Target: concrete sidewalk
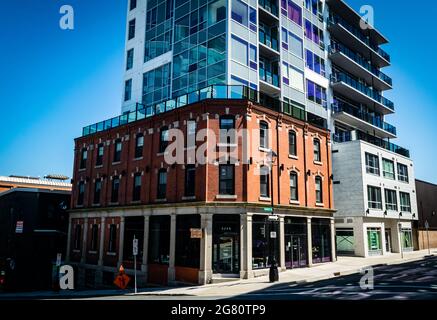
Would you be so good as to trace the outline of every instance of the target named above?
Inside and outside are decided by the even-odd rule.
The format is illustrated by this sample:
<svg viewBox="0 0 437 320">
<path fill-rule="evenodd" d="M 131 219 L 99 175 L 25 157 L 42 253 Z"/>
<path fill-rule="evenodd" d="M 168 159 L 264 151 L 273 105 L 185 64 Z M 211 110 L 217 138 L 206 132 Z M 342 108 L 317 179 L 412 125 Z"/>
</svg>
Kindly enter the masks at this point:
<svg viewBox="0 0 437 320">
<path fill-rule="evenodd" d="M 280 273 L 280 284 L 295 284 L 311 282 L 357 273 L 366 267 L 385 265 L 393 265 L 420 260 L 428 256 L 428 250 L 404 253 L 404 259 L 402 259 L 400 254 L 393 254 L 382 256 L 366 258 L 352 257 L 339 257 L 337 262 L 318 265 L 308 268 L 290 270 Z M 239 280 L 202 286 L 194 286 L 173 288 L 157 288 L 159 287 L 139 289 L 137 296 L 144 296 L 145 300 L 149 296 L 173 297 L 225 297 L 230 298 L 251 292 L 264 289 L 272 286 L 267 276 L 245 280 Z M 34 292 L 30 293 L 0 294 L 0 299 L 79 299 L 97 297 L 104 298 L 114 296 L 123 296 L 127 297 L 135 295 L 131 292 L 119 290 L 88 290 L 86 291 L 67 291 L 58 293 L 52 292 Z M 437 249 L 431 249 L 431 255 L 437 256 Z"/>
</svg>

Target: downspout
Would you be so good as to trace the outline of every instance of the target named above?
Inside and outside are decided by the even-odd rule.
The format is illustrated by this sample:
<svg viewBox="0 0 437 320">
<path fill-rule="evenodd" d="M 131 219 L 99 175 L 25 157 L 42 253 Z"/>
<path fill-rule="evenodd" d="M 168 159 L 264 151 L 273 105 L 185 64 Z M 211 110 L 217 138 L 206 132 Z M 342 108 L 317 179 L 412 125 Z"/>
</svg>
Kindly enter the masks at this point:
<svg viewBox="0 0 437 320">
<path fill-rule="evenodd" d="M 304 155 L 304 168 L 305 186 L 305 207 L 308 207 L 308 185 L 307 166 L 307 159 L 306 150 L 307 148 L 306 143 L 307 129 L 307 125 L 306 123 L 303 132 L 303 137 Z"/>
<path fill-rule="evenodd" d="M 327 158 L 327 162 L 328 168 L 327 167 L 328 173 L 328 192 L 329 200 L 328 198 L 329 204 L 329 209 L 332 209 L 331 186 L 332 188 L 331 170 L 331 162 L 329 146 L 330 142 L 328 138 L 326 140 Z M 329 134 L 330 136 L 330 133 Z"/>
<path fill-rule="evenodd" d="M 279 137 L 279 123 L 280 115 L 278 115 L 276 122 L 276 134 L 277 146 L 276 144 L 277 150 L 277 157 L 278 161 L 277 168 L 277 192 L 278 196 L 277 200 L 279 206 L 281 201 L 280 192 L 280 178 L 281 174 L 280 161 L 280 156 Z M 273 189 L 272 191 L 272 197 L 273 195 Z M 273 171 L 272 174 L 273 176 Z"/>
</svg>

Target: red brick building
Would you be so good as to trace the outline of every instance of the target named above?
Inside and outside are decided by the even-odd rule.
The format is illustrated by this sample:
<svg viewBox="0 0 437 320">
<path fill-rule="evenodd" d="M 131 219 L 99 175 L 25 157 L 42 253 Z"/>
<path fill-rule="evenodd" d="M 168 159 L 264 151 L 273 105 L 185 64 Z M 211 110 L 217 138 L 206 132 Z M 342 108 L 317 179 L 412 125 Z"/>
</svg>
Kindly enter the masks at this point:
<svg viewBox="0 0 437 320">
<path fill-rule="evenodd" d="M 137 266 L 140 271 L 139 282 L 165 284 L 176 281 L 202 284 L 211 282 L 215 277 L 237 277 L 248 278 L 266 274 L 272 259 L 272 249 L 281 269 L 304 267 L 335 260 L 330 134 L 326 129 L 277 111 L 246 99 L 208 99 L 148 117 L 148 110 L 122 116 L 85 129 L 83 136 L 75 140 L 75 152 L 72 206 L 70 221 L 68 250 L 70 263 L 78 265 L 80 282 L 91 285 L 112 284 L 114 276 L 121 263 L 131 275 L 133 268 L 132 239 L 137 238 L 140 244 Z M 168 136 L 180 130 L 185 143 L 196 134 L 199 141 L 194 144 L 186 143 L 182 149 L 183 163 L 169 163 L 167 158 L 174 142 Z M 241 137 L 235 140 L 219 135 L 231 129 L 253 136 L 249 143 Z M 274 223 L 268 220 L 272 204 L 278 220 Z M 277 156 L 270 172 L 271 150 Z M 193 234 L 196 230 L 202 230 L 201 240 Z M 192 159 L 197 155 L 193 164 L 188 164 L 187 157 Z M 233 160 L 225 157 L 234 154 Z"/>
</svg>

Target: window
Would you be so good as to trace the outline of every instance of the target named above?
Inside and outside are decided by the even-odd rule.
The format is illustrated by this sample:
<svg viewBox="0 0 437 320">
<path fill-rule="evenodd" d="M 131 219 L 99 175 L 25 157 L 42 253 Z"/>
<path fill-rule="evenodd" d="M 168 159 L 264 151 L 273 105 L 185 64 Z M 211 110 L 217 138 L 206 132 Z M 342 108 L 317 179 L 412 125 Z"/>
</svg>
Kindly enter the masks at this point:
<svg viewBox="0 0 437 320">
<path fill-rule="evenodd" d="M 411 206 L 410 195 L 409 193 L 401 192 L 400 193 L 400 207 L 402 212 L 406 212 L 411 213 Z"/>
<path fill-rule="evenodd" d="M 270 169 L 266 166 L 262 166 L 260 169 L 260 196 L 263 197 L 268 198 L 270 195 L 269 185 L 270 177 Z"/>
<path fill-rule="evenodd" d="M 302 26 L 302 11 L 300 7 L 292 1 L 282 1 L 282 12 L 285 16 L 285 13 L 289 19 L 294 22 L 300 26 Z"/>
<path fill-rule="evenodd" d="M 246 4 L 239 0 L 236 0 L 232 1 L 232 20 L 236 21 L 241 24 L 247 27 L 248 25 L 248 7 Z"/>
<path fill-rule="evenodd" d="M 230 144 L 231 142 L 231 138 L 229 130 L 234 130 L 235 128 L 235 118 L 236 117 L 227 115 L 228 116 L 221 116 L 220 119 L 220 143 L 225 143 Z"/>
<path fill-rule="evenodd" d="M 144 140 L 144 136 L 143 134 L 139 134 L 136 136 L 135 151 L 135 158 L 138 159 L 142 157 L 143 156 Z"/>
<path fill-rule="evenodd" d="M 314 148 L 314 161 L 319 162 L 321 162 L 321 149 L 320 140 L 316 139 L 315 138 L 313 142 Z"/>
<path fill-rule="evenodd" d="M 367 153 L 365 154 L 366 160 L 366 172 L 370 174 L 378 175 L 378 177 L 380 173 L 379 162 L 379 158 L 377 155 L 369 154 L 371 153 Z"/>
<path fill-rule="evenodd" d="M 162 127 L 160 133 L 160 138 L 159 151 L 160 153 L 164 153 L 168 146 L 169 142 L 169 131 L 168 127 Z"/>
<path fill-rule="evenodd" d="M 161 169 L 158 174 L 158 182 L 157 199 L 166 199 L 167 183 L 167 170 L 165 169 Z"/>
<path fill-rule="evenodd" d="M 128 70 L 132 69 L 133 65 L 134 57 L 134 49 L 130 49 L 127 53 L 126 70 Z"/>
<path fill-rule="evenodd" d="M 191 197 L 195 196 L 195 186 L 196 169 L 195 165 L 188 165 L 185 170 L 185 196 L 187 197 Z"/>
<path fill-rule="evenodd" d="M 86 148 L 84 148 L 84 150 L 83 148 L 81 152 L 80 169 L 84 169 L 86 168 L 86 164 L 88 156 L 88 152 Z"/>
<path fill-rule="evenodd" d="M 283 75 L 284 79 L 283 80 L 285 84 L 298 90 L 303 92 L 304 90 L 304 75 L 303 71 L 299 70 L 285 62 L 283 62 Z"/>
<path fill-rule="evenodd" d="M 280 251 L 280 237 L 283 236 L 279 234 L 280 230 L 278 223 L 275 224 L 269 221 L 267 217 L 256 215 L 254 214 L 252 224 L 252 269 L 264 269 L 270 267 L 271 263 L 272 250 L 274 247 L 274 258 L 276 263 L 279 263 Z M 277 238 L 271 238 L 270 235 L 273 231 L 277 232 Z"/>
<path fill-rule="evenodd" d="M 297 147 L 296 132 L 290 130 L 289 133 L 289 155 L 293 156 L 297 156 Z"/>
<path fill-rule="evenodd" d="M 314 14 L 314 15 L 318 15 L 318 13 L 322 13 L 323 12 L 322 3 L 318 0 L 305 0 L 305 8 Z"/>
<path fill-rule="evenodd" d="M 306 38 L 323 47 L 324 38 L 323 31 L 314 25 L 309 21 L 305 19 L 305 36 Z"/>
<path fill-rule="evenodd" d="M 98 230 L 99 228 L 97 224 L 93 224 L 91 228 L 91 241 L 90 250 L 94 252 L 96 252 L 98 249 Z"/>
<path fill-rule="evenodd" d="M 113 162 L 116 163 L 120 162 L 121 161 L 122 143 L 120 139 L 118 139 L 115 141 L 114 152 L 114 157 Z"/>
<path fill-rule="evenodd" d="M 381 188 L 372 186 L 368 186 L 368 205 L 370 209 L 375 209 L 382 210 L 382 203 Z"/>
<path fill-rule="evenodd" d="M 136 22 L 134 18 L 133 20 L 129 21 L 128 39 L 129 40 L 133 39 L 135 36 L 135 28 Z"/>
<path fill-rule="evenodd" d="M 397 199 L 396 191 L 394 190 L 385 189 L 385 196 L 386 210 L 391 211 L 396 211 L 398 210 Z"/>
<path fill-rule="evenodd" d="M 77 204 L 78 206 L 82 206 L 84 203 L 84 199 L 85 185 L 83 181 L 80 181 L 78 187 L 78 191 Z"/>
<path fill-rule="evenodd" d="M 248 66 L 249 62 L 248 61 L 248 43 L 245 41 L 240 39 L 233 35 L 232 36 L 231 41 L 232 55 L 232 59 L 246 66 Z"/>
<path fill-rule="evenodd" d="M 94 194 L 93 204 L 99 204 L 101 199 L 101 193 L 102 183 L 101 179 L 96 179 L 95 183 Z"/>
<path fill-rule="evenodd" d="M 269 142 L 268 125 L 266 122 L 262 121 L 260 123 L 260 147 L 263 148 L 268 149 L 269 147 Z"/>
<path fill-rule="evenodd" d="M 196 144 L 196 136 L 197 124 L 195 120 L 188 120 L 187 123 L 187 139 L 186 146 L 187 148 L 194 147 Z"/>
<path fill-rule="evenodd" d="M 116 246 L 117 238 L 117 227 L 115 224 L 111 224 L 109 228 L 109 235 L 108 248 L 108 252 L 113 253 L 115 253 L 117 250 Z"/>
<path fill-rule="evenodd" d="M 310 80 L 307 79 L 307 99 L 320 105 L 324 107 L 325 109 L 327 106 L 327 102 L 326 89 L 316 84 Z"/>
<path fill-rule="evenodd" d="M 290 200 L 293 201 L 297 201 L 299 200 L 298 193 L 298 176 L 296 172 L 291 172 L 290 175 Z"/>
<path fill-rule="evenodd" d="M 303 40 L 291 33 L 289 33 L 289 38 L 288 36 L 289 42 L 289 51 L 290 51 L 297 56 L 301 58 L 303 57 Z"/>
<path fill-rule="evenodd" d="M 383 176 L 386 178 L 395 180 L 394 162 L 390 160 L 386 159 L 383 159 Z"/>
<path fill-rule="evenodd" d="M 103 164 L 104 149 L 104 145 L 103 144 L 99 144 L 97 149 L 96 166 L 102 166 Z"/>
<path fill-rule="evenodd" d="M 367 228 L 368 242 L 368 248 L 369 252 L 375 252 L 380 253 L 382 249 L 381 233 L 381 229 L 379 228 Z"/>
<path fill-rule="evenodd" d="M 306 56 L 305 54 L 306 60 L 306 67 L 315 72 L 323 76 L 327 75 L 326 74 L 325 64 L 325 60 L 317 55 L 306 49 Z"/>
<path fill-rule="evenodd" d="M 251 69 L 257 70 L 257 49 L 254 45 L 250 45 L 249 50 L 249 65 Z"/>
<path fill-rule="evenodd" d="M 200 215 L 178 215 L 176 221 L 176 236 L 175 263 L 176 266 L 183 267 L 194 268 L 199 269 L 200 265 L 200 256 L 201 248 L 200 250 L 201 240 L 199 239 L 191 239 L 191 228 L 201 228 L 201 220 Z"/>
<path fill-rule="evenodd" d="M 318 176 L 315 178 L 315 182 L 316 198 L 316 203 L 321 204 L 323 203 L 323 195 L 322 178 Z"/>
<path fill-rule="evenodd" d="M 119 195 L 120 180 L 119 177 L 113 177 L 112 181 L 111 196 L 111 203 L 118 203 Z"/>
<path fill-rule="evenodd" d="M 141 181 L 142 177 L 141 173 L 136 173 L 134 176 L 134 177 L 133 196 L 132 201 L 140 201 L 141 199 Z"/>
<path fill-rule="evenodd" d="M 170 216 L 153 216 L 150 218 L 149 241 L 149 264 L 157 264 L 168 265 L 170 258 Z"/>
<path fill-rule="evenodd" d="M 312 246 L 313 263 L 323 263 L 332 261 L 332 245 L 336 245 L 331 242 L 332 237 L 331 234 L 331 223 L 329 219 L 321 219 L 313 218 L 311 222 Z"/>
<path fill-rule="evenodd" d="M 403 164 L 399 163 L 397 164 L 398 174 L 398 180 L 404 182 L 408 183 L 409 181 L 408 166 L 407 166 Z"/>
<path fill-rule="evenodd" d="M 81 250 L 82 238 L 82 226 L 79 224 L 78 223 L 75 227 L 74 234 L 74 250 Z"/>
<path fill-rule="evenodd" d="M 136 8 L 137 4 L 137 0 L 130 0 L 130 10 L 134 10 Z"/>
<path fill-rule="evenodd" d="M 171 95 L 170 92 L 170 88 L 171 82 L 170 78 L 171 71 L 170 64 L 166 64 L 153 70 L 147 72 L 143 74 L 143 97 L 142 101 L 144 105 L 149 106 L 160 102 L 169 99 Z M 157 110 L 157 113 L 163 111 L 165 110 Z M 176 69 L 176 63 L 175 66 Z"/>
<path fill-rule="evenodd" d="M 234 165 L 226 164 L 228 165 L 220 165 L 219 170 L 219 191 L 220 195 L 234 195 L 235 191 L 234 190 L 234 173 L 235 175 Z"/>
<path fill-rule="evenodd" d="M 132 79 L 130 79 L 125 82 L 125 88 L 124 101 L 127 101 L 131 100 L 132 83 Z"/>
</svg>

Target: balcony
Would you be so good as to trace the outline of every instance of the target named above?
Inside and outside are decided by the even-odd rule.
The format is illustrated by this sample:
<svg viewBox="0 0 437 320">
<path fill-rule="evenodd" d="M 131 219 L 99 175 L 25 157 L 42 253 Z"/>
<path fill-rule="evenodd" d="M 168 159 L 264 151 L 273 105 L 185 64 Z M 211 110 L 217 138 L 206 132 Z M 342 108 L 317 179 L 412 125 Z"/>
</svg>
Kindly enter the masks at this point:
<svg viewBox="0 0 437 320">
<path fill-rule="evenodd" d="M 260 90 L 270 95 L 275 97 L 279 95 L 280 93 L 280 86 L 279 79 L 280 79 L 279 75 L 260 67 L 259 69 L 260 85 Z"/>
<path fill-rule="evenodd" d="M 379 117 L 374 116 L 370 113 L 362 111 L 360 109 L 345 102 L 337 99 L 337 100 L 332 106 L 332 111 L 333 109 L 335 119 L 360 129 L 366 132 L 374 132 L 378 137 L 385 138 L 396 138 L 396 127 L 393 126 L 385 122 Z"/>
<path fill-rule="evenodd" d="M 260 47 L 260 53 L 266 56 L 270 57 L 279 55 L 279 42 L 277 36 L 271 36 L 273 35 L 266 33 L 261 27 L 259 30 L 259 42 L 263 45 L 261 46 Z"/>
<path fill-rule="evenodd" d="M 333 90 L 339 93 L 343 96 L 347 97 L 359 103 L 367 105 L 379 113 L 384 115 L 394 113 L 394 103 L 381 95 L 380 93 L 373 89 L 358 81 L 347 74 L 338 71 L 334 71 L 331 75 L 331 79 Z"/>
<path fill-rule="evenodd" d="M 367 59 L 371 61 L 379 68 L 385 67 L 390 65 L 390 56 L 383 50 L 376 45 L 370 42 L 369 37 L 364 35 L 359 29 L 354 27 L 342 18 L 336 15 L 331 15 L 328 21 L 328 26 L 329 30 L 334 37 L 343 43 L 347 43 L 352 49 L 360 53 Z"/>
<path fill-rule="evenodd" d="M 337 65 L 342 68 L 347 70 L 357 76 L 363 79 L 368 83 L 372 83 L 376 89 L 380 91 L 387 90 L 392 88 L 392 79 L 386 75 L 377 68 L 372 65 L 365 59 L 362 56 L 351 50 L 342 44 L 333 42 L 329 49 L 330 59 Z M 351 61 L 356 62 L 351 64 Z"/>
<path fill-rule="evenodd" d="M 277 1 L 267 0 L 259 0 L 258 2 L 260 9 L 261 7 L 263 11 L 267 12 L 272 15 L 276 17 L 280 16 L 279 15 L 279 8 L 277 4 Z"/>
<path fill-rule="evenodd" d="M 171 111 L 177 108 L 181 108 L 191 104 L 210 99 L 227 100 L 231 99 L 242 100 L 248 100 L 269 109 L 286 114 L 298 120 L 307 122 L 320 128 L 327 129 L 327 124 L 325 120 L 302 109 L 245 86 L 237 85 L 233 86 L 229 85 L 213 85 L 154 105 L 148 106 L 137 103 L 137 110 L 94 124 L 84 127 L 82 132 L 82 136 L 87 136 L 102 132 L 148 118 Z"/>
<path fill-rule="evenodd" d="M 406 149 L 382 139 L 368 134 L 360 131 L 355 130 L 353 131 L 347 132 L 340 134 L 334 134 L 333 137 L 334 142 L 341 143 L 359 140 L 367 142 L 390 151 L 408 158 L 410 158 L 410 152 Z"/>
</svg>

